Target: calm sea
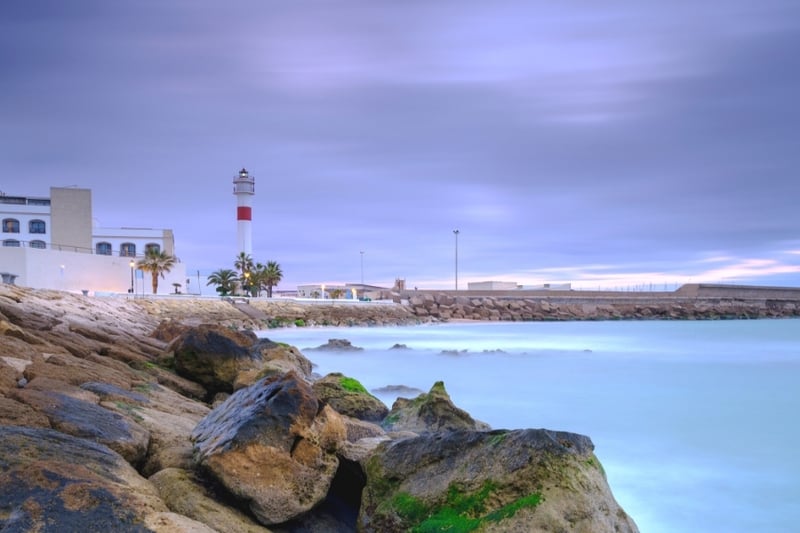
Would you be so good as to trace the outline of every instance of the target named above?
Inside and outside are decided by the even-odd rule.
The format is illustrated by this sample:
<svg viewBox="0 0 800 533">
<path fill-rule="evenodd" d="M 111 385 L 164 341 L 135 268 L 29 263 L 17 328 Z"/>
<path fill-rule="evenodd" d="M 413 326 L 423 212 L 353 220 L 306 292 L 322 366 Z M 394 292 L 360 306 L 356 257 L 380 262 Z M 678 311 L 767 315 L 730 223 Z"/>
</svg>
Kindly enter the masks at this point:
<svg viewBox="0 0 800 533">
<path fill-rule="evenodd" d="M 590 435 L 618 502 L 634 518 L 643 533 L 674 532 L 786 532 L 800 529 L 800 423 L 800 320 L 759 320 L 755 321 L 662 321 L 467 323 L 403 327 L 357 328 L 297 328 L 262 331 L 260 335 L 297 346 L 316 364 L 317 373 L 340 372 L 359 379 L 370 391 L 397 384 L 427 392 L 435 381 L 442 380 L 455 404 L 496 428 L 548 428 Z M 332 338 L 347 338 L 364 352 L 336 353 L 306 350 Z M 377 393 L 389 407 L 398 394 Z M 407 345 L 407 350 L 389 349 L 397 343 Z"/>
</svg>

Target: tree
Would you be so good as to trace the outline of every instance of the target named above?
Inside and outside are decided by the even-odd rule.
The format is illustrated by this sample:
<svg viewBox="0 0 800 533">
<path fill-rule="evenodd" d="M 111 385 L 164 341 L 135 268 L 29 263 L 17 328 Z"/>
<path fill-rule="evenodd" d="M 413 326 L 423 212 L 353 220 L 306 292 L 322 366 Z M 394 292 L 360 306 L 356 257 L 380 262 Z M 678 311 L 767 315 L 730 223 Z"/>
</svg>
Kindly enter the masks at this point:
<svg viewBox="0 0 800 533">
<path fill-rule="evenodd" d="M 207 286 L 212 285 L 217 286 L 216 291 L 220 293 L 222 297 L 236 290 L 236 285 L 239 280 L 235 271 L 230 269 L 219 269 L 207 277 Z"/>
<path fill-rule="evenodd" d="M 241 251 L 236 257 L 234 264 L 234 266 L 240 273 L 239 280 L 242 284 L 243 290 L 249 293 L 251 292 L 253 280 L 251 279 L 254 266 L 254 262 L 251 256 Z"/>
<path fill-rule="evenodd" d="M 330 294 L 332 299 L 338 299 L 342 297 L 344 293 L 343 289 L 339 288 L 338 288 L 330 290 Z"/>
<path fill-rule="evenodd" d="M 170 272 L 176 261 L 176 258 L 160 250 L 153 249 L 146 250 L 144 258 L 138 261 L 137 268 L 150 273 L 153 294 L 156 294 L 158 289 L 158 277 L 164 278 L 166 273 Z"/>
<path fill-rule="evenodd" d="M 274 261 L 268 261 L 262 273 L 262 280 L 267 290 L 267 296 L 271 298 L 272 296 L 272 290 L 282 279 L 283 274 L 280 265 Z"/>
<path fill-rule="evenodd" d="M 160 250 L 152 249 L 148 249 L 145 253 L 145 257 L 137 262 L 137 267 L 142 270 L 151 273 L 152 279 L 152 288 L 153 294 L 157 294 L 159 276 L 164 279 L 166 273 L 170 271 L 174 265 L 176 261 L 175 257 L 168 254 Z"/>
<path fill-rule="evenodd" d="M 244 252 L 240 252 L 236 257 L 234 264 L 234 266 L 240 273 L 240 277 L 244 277 L 245 273 L 253 270 L 254 264 L 252 257 Z"/>
</svg>

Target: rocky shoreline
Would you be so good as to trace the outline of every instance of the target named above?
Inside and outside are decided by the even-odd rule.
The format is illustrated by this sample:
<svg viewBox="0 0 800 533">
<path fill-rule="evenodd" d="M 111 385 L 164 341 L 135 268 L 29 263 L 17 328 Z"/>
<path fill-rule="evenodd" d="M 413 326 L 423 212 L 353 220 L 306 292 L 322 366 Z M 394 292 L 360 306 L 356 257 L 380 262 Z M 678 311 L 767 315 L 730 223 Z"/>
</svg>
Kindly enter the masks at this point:
<svg viewBox="0 0 800 533">
<path fill-rule="evenodd" d="M 551 531 L 634 532 L 638 528 L 614 500 L 589 436 L 538 429 L 492 429 L 453 404 L 443 383 L 434 383 L 428 392 L 385 406 L 349 375 L 314 375 L 312 361 L 297 349 L 252 334 L 263 318 L 227 302 L 179 303 L 169 300 L 124 300 L 20 288 L 0 285 L 0 529 L 12 531 L 250 532 Z M 353 306 L 327 315 L 283 309 L 284 319 L 335 322 L 382 320 L 412 323 L 418 318 L 400 306 L 370 306 L 382 319 Z M 251 306 L 271 320 L 278 316 L 253 302 Z"/>
</svg>

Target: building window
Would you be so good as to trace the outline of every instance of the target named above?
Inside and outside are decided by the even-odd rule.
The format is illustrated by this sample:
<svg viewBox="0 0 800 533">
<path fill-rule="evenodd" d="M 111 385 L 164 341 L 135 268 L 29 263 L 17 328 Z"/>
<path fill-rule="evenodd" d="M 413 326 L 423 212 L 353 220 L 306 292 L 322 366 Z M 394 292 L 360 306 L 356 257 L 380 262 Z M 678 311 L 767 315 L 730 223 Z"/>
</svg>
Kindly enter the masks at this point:
<svg viewBox="0 0 800 533">
<path fill-rule="evenodd" d="M 42 234 L 46 233 L 46 223 L 42 220 L 31 220 L 29 223 L 29 233 L 36 234 Z"/>
<path fill-rule="evenodd" d="M 5 233 L 19 233 L 20 231 L 19 221 L 17 219 L 7 218 L 8 219 L 3 219 L 2 224 L 4 234 Z"/>
<path fill-rule="evenodd" d="M 96 248 L 95 252 L 99 255 L 112 255 L 112 245 L 107 242 L 100 242 L 96 244 Z"/>
<path fill-rule="evenodd" d="M 129 243 L 122 243 L 120 250 L 120 256 L 127 257 L 136 257 L 136 244 L 127 242 Z"/>
<path fill-rule="evenodd" d="M 29 246 L 31 248 L 44 249 L 46 248 L 46 244 L 44 241 L 38 240 L 34 240 L 30 241 Z"/>
<path fill-rule="evenodd" d="M 151 253 L 152 252 L 157 254 L 160 253 L 160 245 L 156 243 L 149 243 L 145 245 L 145 254 Z"/>
<path fill-rule="evenodd" d="M 12 239 L 8 239 L 3 241 L 3 246 L 6 247 L 20 247 L 20 241 Z"/>
</svg>

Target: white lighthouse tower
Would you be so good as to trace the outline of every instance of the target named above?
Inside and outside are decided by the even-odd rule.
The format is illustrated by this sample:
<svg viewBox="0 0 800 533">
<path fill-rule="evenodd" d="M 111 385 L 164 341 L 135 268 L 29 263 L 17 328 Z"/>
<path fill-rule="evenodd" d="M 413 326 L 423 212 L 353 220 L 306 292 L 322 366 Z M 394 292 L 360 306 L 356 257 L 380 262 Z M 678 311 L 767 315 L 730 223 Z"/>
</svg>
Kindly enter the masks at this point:
<svg viewBox="0 0 800 533">
<path fill-rule="evenodd" d="M 252 198 L 255 194 L 254 177 L 248 173 L 246 169 L 242 168 L 233 180 L 234 186 L 234 194 L 237 198 L 237 250 L 248 255 L 252 255 Z"/>
</svg>

